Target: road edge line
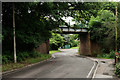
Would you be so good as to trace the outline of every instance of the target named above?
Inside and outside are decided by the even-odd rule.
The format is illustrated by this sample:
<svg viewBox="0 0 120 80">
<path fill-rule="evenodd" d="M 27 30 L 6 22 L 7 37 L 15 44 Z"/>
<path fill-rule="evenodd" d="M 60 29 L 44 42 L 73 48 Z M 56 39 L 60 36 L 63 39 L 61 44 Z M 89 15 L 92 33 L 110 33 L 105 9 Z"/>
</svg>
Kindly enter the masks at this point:
<svg viewBox="0 0 120 80">
<path fill-rule="evenodd" d="M 93 73 L 91 80 L 93 80 L 93 78 L 95 78 L 96 73 L 99 65 L 99 61 L 90 57 L 82 55 L 77 55 L 79 54 L 75 55 L 79 57 L 82 56 L 92 61 L 97 62 L 95 70 Z"/>
<path fill-rule="evenodd" d="M 93 80 L 94 79 L 99 65 L 99 61 L 96 59 L 90 58 L 92 57 L 86 57 L 89 59 L 93 61 L 97 62 L 96 67 L 93 73 L 91 80 Z"/>
<path fill-rule="evenodd" d="M 91 74 L 95 66 L 95 62 L 94 60 L 94 64 L 89 72 L 87 76 L 88 79 Z"/>
<path fill-rule="evenodd" d="M 92 77 L 92 80 L 94 79 L 97 71 L 98 69 L 99 63 L 98 59 L 97 61 L 96 59 L 97 65 Z"/>
</svg>

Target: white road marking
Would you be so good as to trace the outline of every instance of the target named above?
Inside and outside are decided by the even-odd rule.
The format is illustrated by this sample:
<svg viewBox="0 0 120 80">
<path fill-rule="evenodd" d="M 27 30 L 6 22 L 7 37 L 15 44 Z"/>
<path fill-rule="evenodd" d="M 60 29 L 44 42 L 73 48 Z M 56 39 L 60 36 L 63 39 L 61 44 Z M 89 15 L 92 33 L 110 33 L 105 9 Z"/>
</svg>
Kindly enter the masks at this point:
<svg viewBox="0 0 120 80">
<path fill-rule="evenodd" d="M 97 65 L 94 73 L 92 79 L 93 80 L 93 77 L 94 79 L 96 74 L 99 64 L 99 62 L 100 61 L 96 60 L 98 63 Z"/>
<path fill-rule="evenodd" d="M 51 56 L 55 59 L 56 58 L 54 54 Z"/>
<path fill-rule="evenodd" d="M 87 76 L 88 79 L 90 75 L 91 74 L 93 69 L 94 69 L 95 65 L 95 61 L 94 64 Z"/>
</svg>

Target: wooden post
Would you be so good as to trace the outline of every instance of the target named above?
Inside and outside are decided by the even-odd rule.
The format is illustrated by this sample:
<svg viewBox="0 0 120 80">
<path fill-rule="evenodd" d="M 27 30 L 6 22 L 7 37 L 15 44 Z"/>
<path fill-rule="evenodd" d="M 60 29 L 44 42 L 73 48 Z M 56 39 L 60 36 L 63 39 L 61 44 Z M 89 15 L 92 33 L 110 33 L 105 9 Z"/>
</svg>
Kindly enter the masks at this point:
<svg viewBox="0 0 120 80">
<path fill-rule="evenodd" d="M 13 2 L 13 35 L 14 47 L 14 63 L 18 62 L 17 61 L 16 56 L 16 45 L 15 32 L 15 6 Z"/>
</svg>

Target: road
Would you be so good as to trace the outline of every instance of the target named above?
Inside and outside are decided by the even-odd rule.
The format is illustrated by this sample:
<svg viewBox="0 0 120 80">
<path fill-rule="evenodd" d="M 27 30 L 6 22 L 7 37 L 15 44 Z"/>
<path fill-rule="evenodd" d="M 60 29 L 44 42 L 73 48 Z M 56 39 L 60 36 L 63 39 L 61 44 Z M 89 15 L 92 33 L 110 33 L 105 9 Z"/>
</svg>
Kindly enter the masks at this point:
<svg viewBox="0 0 120 80">
<path fill-rule="evenodd" d="M 76 49 L 64 49 L 62 50 L 61 51 L 61 52 L 56 53 L 52 55 L 55 58 L 53 59 L 52 59 L 46 62 L 38 64 L 28 68 L 26 68 L 20 71 L 17 71 L 17 72 L 6 75 L 3 75 L 3 78 L 88 78 L 86 77 L 90 75 L 89 74 L 94 64 L 95 63 L 91 60 L 87 59 L 83 57 L 79 57 L 75 56 L 75 52 L 76 54 L 78 50 Z"/>
</svg>

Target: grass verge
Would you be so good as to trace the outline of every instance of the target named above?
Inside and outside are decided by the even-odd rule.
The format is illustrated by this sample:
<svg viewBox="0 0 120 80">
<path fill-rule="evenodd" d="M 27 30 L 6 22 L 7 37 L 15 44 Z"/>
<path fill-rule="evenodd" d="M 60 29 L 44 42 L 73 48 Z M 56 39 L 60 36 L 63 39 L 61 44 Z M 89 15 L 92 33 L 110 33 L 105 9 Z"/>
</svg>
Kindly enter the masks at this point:
<svg viewBox="0 0 120 80">
<path fill-rule="evenodd" d="M 72 47 L 69 49 L 79 49 L 78 45 L 77 47 Z"/>
<path fill-rule="evenodd" d="M 14 69 L 23 68 L 24 66 L 28 66 L 27 65 L 36 63 L 50 58 L 52 56 L 48 54 L 42 54 L 41 57 L 31 58 L 25 59 L 24 61 L 17 63 L 13 63 L 3 64 L 2 67 L 2 72 L 9 71 Z"/>
<path fill-rule="evenodd" d="M 48 52 L 51 54 L 58 52 L 62 52 L 59 50 L 52 50 Z"/>
</svg>

